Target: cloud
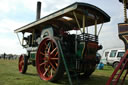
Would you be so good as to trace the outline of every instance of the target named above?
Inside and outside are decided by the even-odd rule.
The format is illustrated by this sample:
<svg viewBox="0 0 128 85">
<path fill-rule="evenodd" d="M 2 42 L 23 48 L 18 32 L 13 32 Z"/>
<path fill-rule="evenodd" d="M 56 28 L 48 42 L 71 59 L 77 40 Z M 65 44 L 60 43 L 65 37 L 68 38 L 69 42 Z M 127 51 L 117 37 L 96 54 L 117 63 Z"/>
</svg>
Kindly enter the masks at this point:
<svg viewBox="0 0 128 85">
<path fill-rule="evenodd" d="M 7 0 L 1 0 L 0 3 L 0 11 L 5 12 L 5 13 L 9 12 L 11 8 L 9 7 L 9 3 L 7 3 Z"/>
<path fill-rule="evenodd" d="M 4 20 L 0 20 L 1 24 L 0 22 L 0 35 L 1 33 L 0 38 L 0 54 L 5 52 L 8 53 L 12 53 L 19 54 L 23 52 L 25 52 L 25 50 L 23 50 L 18 41 L 18 37 L 17 39 L 15 32 L 14 34 L 14 29 L 18 28 L 26 24 L 25 22 L 18 22 L 14 20 L 6 19 L 2 19 Z"/>
<path fill-rule="evenodd" d="M 7 13 L 12 12 L 10 11 L 16 9 L 16 5 L 18 4 L 18 0 L 10 0 L 12 1 L 8 0 L 1 0 L 0 3 L 0 9 L 1 13 Z"/>
<path fill-rule="evenodd" d="M 1 21 L 0 19 L 1 24 L 0 22 L 0 32 L 14 32 L 15 29 L 20 27 L 26 24 L 26 22 L 19 22 L 14 20 L 6 19 L 2 19 Z"/>
</svg>

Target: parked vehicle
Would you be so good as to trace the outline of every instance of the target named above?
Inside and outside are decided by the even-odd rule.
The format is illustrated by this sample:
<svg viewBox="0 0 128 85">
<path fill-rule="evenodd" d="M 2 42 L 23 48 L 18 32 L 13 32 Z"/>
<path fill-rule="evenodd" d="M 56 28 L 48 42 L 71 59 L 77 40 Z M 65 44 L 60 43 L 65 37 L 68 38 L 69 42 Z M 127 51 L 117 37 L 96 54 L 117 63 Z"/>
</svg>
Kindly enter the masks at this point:
<svg viewBox="0 0 128 85">
<path fill-rule="evenodd" d="M 101 59 L 101 56 L 97 51 L 96 56 L 96 60 L 97 64 L 99 64 Z"/>
<path fill-rule="evenodd" d="M 125 49 L 121 48 L 112 48 L 110 49 L 106 49 L 103 53 L 103 59 L 102 57 L 101 61 L 104 61 L 102 60 L 106 58 L 106 64 L 113 66 L 114 69 L 118 64 L 120 62 L 121 56 L 122 58 L 125 52 Z"/>
</svg>

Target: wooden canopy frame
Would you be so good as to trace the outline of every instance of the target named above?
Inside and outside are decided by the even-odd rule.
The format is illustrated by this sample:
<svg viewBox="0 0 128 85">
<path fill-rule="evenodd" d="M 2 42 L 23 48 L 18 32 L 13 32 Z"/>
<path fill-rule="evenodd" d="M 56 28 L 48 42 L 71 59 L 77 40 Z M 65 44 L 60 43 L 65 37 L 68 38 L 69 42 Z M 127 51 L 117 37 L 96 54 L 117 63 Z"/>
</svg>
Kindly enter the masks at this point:
<svg viewBox="0 0 128 85">
<path fill-rule="evenodd" d="M 69 26 L 69 28 L 65 28 L 66 31 L 71 30 L 73 29 L 71 28 L 79 28 L 80 31 L 80 28 L 84 28 L 85 27 L 103 23 L 111 21 L 110 20 L 109 14 L 108 16 L 104 11 L 97 7 L 96 6 L 85 3 L 84 3 L 77 2 L 73 4 L 58 11 L 53 13 L 38 20 L 26 25 L 15 30 L 15 33 L 22 32 L 22 33 L 26 32 L 33 33 L 33 29 L 35 29 L 42 30 L 44 26 L 46 26 L 48 24 L 55 25 L 53 26 L 58 26 L 59 29 L 59 23 L 61 22 L 68 26 Z M 82 30 L 85 31 L 85 29 Z"/>
</svg>

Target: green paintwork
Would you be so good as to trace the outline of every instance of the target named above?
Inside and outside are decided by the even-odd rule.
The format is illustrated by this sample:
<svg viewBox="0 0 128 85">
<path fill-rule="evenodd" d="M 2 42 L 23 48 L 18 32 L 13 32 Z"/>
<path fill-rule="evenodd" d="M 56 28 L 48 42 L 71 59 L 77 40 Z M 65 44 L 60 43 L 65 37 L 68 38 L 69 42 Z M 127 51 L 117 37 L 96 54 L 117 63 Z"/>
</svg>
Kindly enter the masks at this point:
<svg viewBox="0 0 128 85">
<path fill-rule="evenodd" d="M 34 60 L 35 60 L 36 53 L 31 53 L 30 56 L 31 59 Z"/>
<path fill-rule="evenodd" d="M 79 59 L 81 59 L 82 52 L 84 47 L 84 44 L 80 44 L 79 43 L 78 48 L 76 55 L 81 58 Z"/>
</svg>

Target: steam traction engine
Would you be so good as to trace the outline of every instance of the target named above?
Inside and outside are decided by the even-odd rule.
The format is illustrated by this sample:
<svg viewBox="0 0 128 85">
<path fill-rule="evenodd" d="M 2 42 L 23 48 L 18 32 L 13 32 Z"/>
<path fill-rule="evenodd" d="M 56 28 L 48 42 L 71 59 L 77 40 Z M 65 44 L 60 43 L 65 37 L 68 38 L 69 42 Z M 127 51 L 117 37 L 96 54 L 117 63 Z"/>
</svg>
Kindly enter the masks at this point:
<svg viewBox="0 0 128 85">
<path fill-rule="evenodd" d="M 70 76 L 70 72 L 82 75 L 85 77 L 89 77 L 95 69 L 97 63 L 98 64 L 99 59 L 96 56 L 97 51 L 101 49 L 103 47 L 102 46 L 98 44 L 98 36 L 100 33 L 103 23 L 108 22 L 110 21 L 110 17 L 103 11 L 97 7 L 86 3 L 79 3 L 77 2 L 69 6 L 51 14 L 36 21 L 15 30 L 15 34 L 21 32 L 23 35 L 22 46 L 27 49 L 27 54 L 22 54 L 19 58 L 19 72 L 23 73 L 23 75 L 26 71 L 29 64 L 36 66 L 38 74 L 42 80 L 55 81 L 59 80 L 65 72 L 67 73 L 70 83 L 71 84 L 72 84 Z M 89 29 L 93 30 L 93 34 L 89 33 Z M 98 30 L 97 24 L 101 24 L 101 26 Z M 70 34 L 73 32 L 70 32 L 74 30 L 73 34 Z M 38 3 L 40 7 L 40 5 L 42 3 Z M 24 35 L 27 34 L 27 36 Z"/>
</svg>

